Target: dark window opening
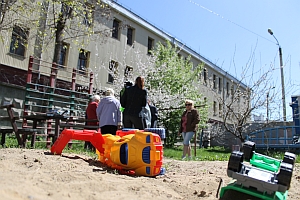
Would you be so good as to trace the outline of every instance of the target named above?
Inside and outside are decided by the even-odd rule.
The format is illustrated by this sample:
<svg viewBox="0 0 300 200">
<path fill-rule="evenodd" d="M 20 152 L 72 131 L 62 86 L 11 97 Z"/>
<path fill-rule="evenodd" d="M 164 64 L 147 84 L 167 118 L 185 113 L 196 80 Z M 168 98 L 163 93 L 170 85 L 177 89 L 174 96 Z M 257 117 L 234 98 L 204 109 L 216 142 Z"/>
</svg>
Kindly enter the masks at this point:
<svg viewBox="0 0 300 200">
<path fill-rule="evenodd" d="M 115 19 L 113 22 L 113 26 L 112 35 L 113 38 L 119 39 L 119 30 L 120 22 L 119 21 Z"/>
<path fill-rule="evenodd" d="M 59 67 L 62 67 L 66 65 L 66 61 L 68 50 L 68 44 L 64 43 L 63 43 L 60 48 L 60 53 L 59 62 L 58 60 Z"/>
<path fill-rule="evenodd" d="M 113 83 L 114 81 L 114 75 L 117 74 L 118 63 L 114 61 L 112 61 L 109 63 L 109 67 L 108 80 L 109 83 Z"/>
<path fill-rule="evenodd" d="M 78 65 L 77 69 L 78 69 L 80 74 L 86 74 L 86 71 L 88 67 L 88 62 L 89 52 L 84 51 L 86 50 L 81 49 L 79 54 Z"/>
<path fill-rule="evenodd" d="M 148 55 L 152 55 L 151 51 L 153 50 L 153 46 L 154 40 L 152 38 L 148 37 Z"/>
<path fill-rule="evenodd" d="M 11 41 L 10 48 L 10 53 L 17 54 L 15 55 L 25 56 L 26 47 L 27 43 L 28 34 L 28 30 L 24 30 L 24 29 L 18 26 L 16 26 L 13 28 Z"/>
<path fill-rule="evenodd" d="M 131 46 L 132 44 L 133 46 L 133 30 L 134 32 L 133 28 L 128 27 L 130 28 L 127 29 L 127 44 Z"/>
</svg>

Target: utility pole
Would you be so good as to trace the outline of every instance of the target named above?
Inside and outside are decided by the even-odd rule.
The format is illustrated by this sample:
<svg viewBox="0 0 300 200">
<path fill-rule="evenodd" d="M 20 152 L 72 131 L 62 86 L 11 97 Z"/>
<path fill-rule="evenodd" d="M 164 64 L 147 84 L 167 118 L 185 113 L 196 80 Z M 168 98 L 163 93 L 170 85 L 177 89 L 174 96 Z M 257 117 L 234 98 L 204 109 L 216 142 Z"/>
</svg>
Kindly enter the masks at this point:
<svg viewBox="0 0 300 200">
<path fill-rule="evenodd" d="M 285 94 L 284 77 L 283 67 L 282 54 L 282 50 L 280 45 L 277 39 L 274 35 L 271 29 L 268 29 L 269 34 L 271 34 L 275 39 L 279 48 L 280 67 L 281 77 L 282 94 L 282 98 L 283 114 L 284 126 L 286 126 L 286 107 Z"/>
</svg>

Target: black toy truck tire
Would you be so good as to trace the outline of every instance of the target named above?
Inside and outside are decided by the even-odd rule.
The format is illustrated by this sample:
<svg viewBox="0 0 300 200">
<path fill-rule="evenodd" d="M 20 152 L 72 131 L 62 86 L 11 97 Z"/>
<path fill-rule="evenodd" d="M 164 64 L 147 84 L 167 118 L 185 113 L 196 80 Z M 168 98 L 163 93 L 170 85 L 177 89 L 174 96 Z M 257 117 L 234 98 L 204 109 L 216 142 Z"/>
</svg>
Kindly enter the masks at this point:
<svg viewBox="0 0 300 200">
<path fill-rule="evenodd" d="M 230 156 L 228 164 L 228 170 L 230 170 L 234 172 L 240 172 L 243 164 L 242 165 L 244 157 L 244 153 L 239 151 L 233 151 Z"/>
<path fill-rule="evenodd" d="M 294 166 L 295 161 L 296 159 L 296 155 L 292 153 L 288 152 L 285 152 L 285 154 L 283 160 L 284 163 L 288 163 Z"/>
<path fill-rule="evenodd" d="M 280 168 L 279 172 L 277 176 L 278 184 L 282 185 L 287 186 L 287 190 L 288 189 L 290 188 L 291 178 L 292 180 L 293 165 L 288 163 L 282 162 L 280 166 Z"/>
<path fill-rule="evenodd" d="M 245 161 L 249 162 L 252 157 L 255 150 L 255 143 L 251 141 L 246 141 L 243 146 L 244 157 Z"/>
</svg>

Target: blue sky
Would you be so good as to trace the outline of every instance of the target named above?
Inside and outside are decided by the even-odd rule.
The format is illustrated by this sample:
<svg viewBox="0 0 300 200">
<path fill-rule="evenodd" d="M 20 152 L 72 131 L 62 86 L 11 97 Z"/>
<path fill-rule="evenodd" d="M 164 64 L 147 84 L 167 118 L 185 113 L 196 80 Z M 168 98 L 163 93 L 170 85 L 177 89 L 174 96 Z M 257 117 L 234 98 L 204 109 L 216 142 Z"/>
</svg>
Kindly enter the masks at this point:
<svg viewBox="0 0 300 200">
<path fill-rule="evenodd" d="M 242 69 L 247 63 L 253 54 L 252 61 L 256 69 L 268 70 L 272 65 L 279 69 L 274 72 L 272 85 L 278 93 L 278 101 L 281 106 L 281 85 L 279 63 L 278 47 L 274 38 L 267 32 L 268 28 L 272 29 L 282 48 L 283 56 L 285 85 L 287 112 L 287 119 L 292 120 L 291 108 L 289 104 L 291 101 L 291 96 L 300 94 L 299 90 L 300 84 L 299 76 L 300 72 L 300 7 L 300 0 L 294 0 L 285 1 L 279 0 L 205 0 L 150 0 L 152 1 L 117 0 L 116 2 L 130 9 L 144 19 L 178 39 L 217 65 L 238 78 L 241 77 Z M 281 112 L 282 108 L 278 109 L 277 105 L 272 112 Z"/>
</svg>

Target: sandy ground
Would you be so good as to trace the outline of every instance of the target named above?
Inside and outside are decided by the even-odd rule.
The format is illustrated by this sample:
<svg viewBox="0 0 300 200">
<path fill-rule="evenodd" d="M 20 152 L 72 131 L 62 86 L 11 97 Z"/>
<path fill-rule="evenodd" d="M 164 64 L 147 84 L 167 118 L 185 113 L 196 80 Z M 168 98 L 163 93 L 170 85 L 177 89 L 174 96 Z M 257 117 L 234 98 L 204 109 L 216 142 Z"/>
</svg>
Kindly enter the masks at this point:
<svg viewBox="0 0 300 200">
<path fill-rule="evenodd" d="M 94 200 L 105 199 L 109 200 L 126 199 L 153 199 L 157 200 L 162 199 L 186 199 L 191 200 L 195 199 L 212 200 L 218 199 L 216 195 L 220 177 L 226 185 L 232 179 L 226 176 L 227 162 L 222 162 L 216 161 L 212 162 L 194 161 L 177 161 L 169 159 L 164 159 L 164 165 L 166 169 L 166 174 L 154 178 L 142 177 L 134 177 L 118 174 L 113 170 L 108 169 L 97 161 L 85 156 L 63 153 L 62 156 L 56 155 L 51 155 L 49 151 L 45 150 L 27 149 L 0 149 L 0 199 L 7 200 L 56 200 L 75 199 Z M 300 165 L 296 164 L 293 175 L 292 184 L 289 192 L 288 199 L 294 200 L 299 199 L 300 191 Z"/>
</svg>

